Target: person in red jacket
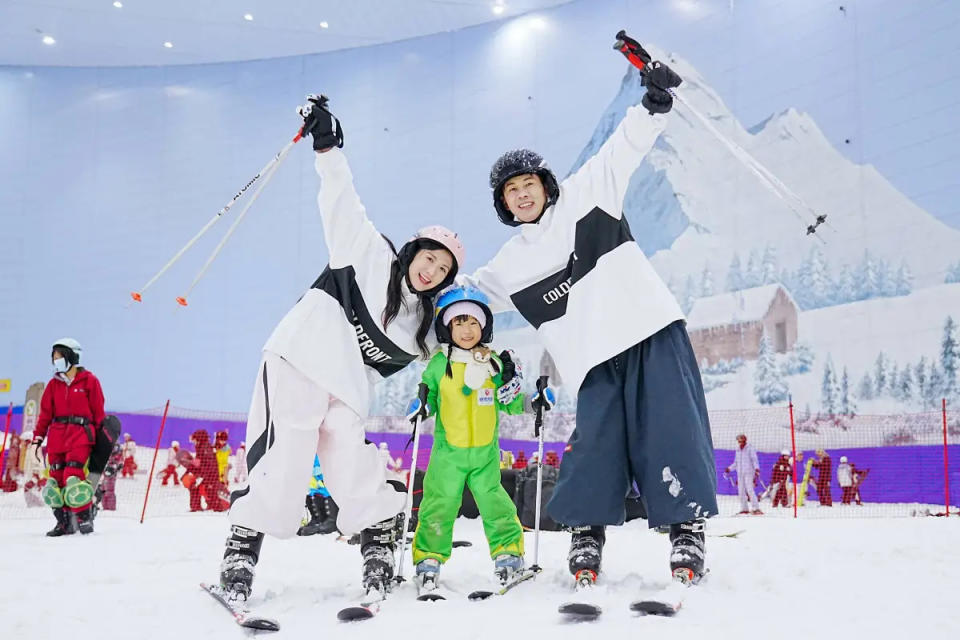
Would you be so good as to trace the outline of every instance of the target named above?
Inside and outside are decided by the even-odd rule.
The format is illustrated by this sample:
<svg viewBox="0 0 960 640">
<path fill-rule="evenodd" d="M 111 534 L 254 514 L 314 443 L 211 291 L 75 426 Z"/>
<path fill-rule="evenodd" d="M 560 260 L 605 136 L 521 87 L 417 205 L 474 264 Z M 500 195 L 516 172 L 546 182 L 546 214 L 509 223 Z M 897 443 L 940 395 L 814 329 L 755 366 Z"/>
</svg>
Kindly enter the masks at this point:
<svg viewBox="0 0 960 640">
<path fill-rule="evenodd" d="M 527 468 L 528 461 L 526 458 L 525 454 L 522 450 L 518 452 L 513 465 L 513 468 L 519 470 Z"/>
<path fill-rule="evenodd" d="M 229 508 L 229 504 L 222 495 L 226 493 L 225 489 L 220 480 L 216 456 L 207 430 L 196 430 L 189 439 L 195 445 L 196 453 L 191 469 L 196 478 L 189 488 L 190 496 L 190 511 L 201 511 L 201 497 L 205 498 L 207 508 L 216 511 L 225 511 Z"/>
<path fill-rule="evenodd" d="M 773 494 L 773 507 L 775 508 L 779 505 L 784 507 L 788 507 L 788 492 L 787 487 L 792 474 L 792 469 L 789 450 L 783 450 L 774 464 L 771 476 L 771 487 Z"/>
<path fill-rule="evenodd" d="M 830 456 L 823 448 L 817 450 L 818 459 L 813 462 L 812 467 L 818 469 L 818 477 L 816 483 L 816 488 L 819 500 L 821 506 L 832 506 L 831 482 L 832 476 L 832 462 Z"/>
<path fill-rule="evenodd" d="M 41 399 L 40 411 L 33 439 L 34 455 L 39 459 L 42 442 L 46 437 L 50 480 L 45 484 L 42 495 L 44 502 L 53 509 L 57 524 L 47 535 L 52 537 L 74 533 L 71 511 L 75 516 L 80 533 L 87 534 L 93 532 L 93 515 L 91 509 L 93 489 L 85 476 L 84 468 L 93 446 L 97 429 L 101 428 L 104 418 L 104 397 L 99 380 L 80 365 L 81 345 L 71 337 L 55 341 L 52 347 L 53 377 L 47 384 Z"/>
</svg>

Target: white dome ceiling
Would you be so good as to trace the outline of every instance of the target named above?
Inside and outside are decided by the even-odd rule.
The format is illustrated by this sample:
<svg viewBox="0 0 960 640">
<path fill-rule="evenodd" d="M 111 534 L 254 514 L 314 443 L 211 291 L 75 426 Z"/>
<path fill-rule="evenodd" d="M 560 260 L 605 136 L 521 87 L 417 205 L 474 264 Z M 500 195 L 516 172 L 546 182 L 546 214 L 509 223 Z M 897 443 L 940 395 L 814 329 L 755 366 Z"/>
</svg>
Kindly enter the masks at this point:
<svg viewBox="0 0 960 640">
<path fill-rule="evenodd" d="M 378 44 L 463 28 L 563 4 L 569 0 L 122 0 L 6 0 L 0 4 L 0 65 L 77 66 L 129 66 L 210 63 L 258 59 L 306 54 Z"/>
</svg>

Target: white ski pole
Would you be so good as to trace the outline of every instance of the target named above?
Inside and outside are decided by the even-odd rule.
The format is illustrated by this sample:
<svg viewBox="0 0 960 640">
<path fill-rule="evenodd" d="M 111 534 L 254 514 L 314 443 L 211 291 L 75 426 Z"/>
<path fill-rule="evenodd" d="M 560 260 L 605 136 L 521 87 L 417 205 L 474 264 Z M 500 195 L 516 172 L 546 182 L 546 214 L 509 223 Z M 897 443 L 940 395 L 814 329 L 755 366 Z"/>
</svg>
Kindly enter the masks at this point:
<svg viewBox="0 0 960 640">
<path fill-rule="evenodd" d="M 421 411 L 417 415 L 414 426 L 413 443 L 413 449 L 408 481 L 407 494 L 405 504 L 400 546 L 400 552 L 396 560 L 395 581 L 399 583 L 404 581 L 403 574 L 406 537 L 412 515 L 413 488 L 415 483 L 420 433 L 420 428 L 427 404 L 428 389 L 427 385 L 421 382 L 418 386 L 418 397 L 420 401 Z"/>
<path fill-rule="evenodd" d="M 541 568 L 538 563 L 539 553 L 539 542 L 541 511 L 542 487 L 543 449 L 544 438 L 543 431 L 543 420 L 544 396 L 548 381 L 548 376 L 542 375 L 536 380 L 536 387 L 540 398 L 535 411 L 535 434 L 538 440 L 537 479 L 535 507 L 534 546 L 534 559 L 531 568 L 532 572 L 540 572 Z"/>
<path fill-rule="evenodd" d="M 278 156 L 249 200 L 237 216 L 220 242 L 215 248 L 184 294 L 176 299 L 181 306 L 187 306 L 187 298 L 211 265 L 241 222 L 249 209 L 253 205 L 272 178 L 292 146 L 288 144 Z"/>
<path fill-rule="evenodd" d="M 236 193 L 230 201 L 213 216 L 187 244 L 183 247 L 152 277 L 138 290 L 130 293 L 132 299 L 136 302 L 141 302 L 143 293 L 150 287 L 184 255 L 220 218 L 227 213 L 249 188 L 270 170 L 302 137 L 300 131 L 296 136 L 289 142 L 252 178 Z"/>
</svg>

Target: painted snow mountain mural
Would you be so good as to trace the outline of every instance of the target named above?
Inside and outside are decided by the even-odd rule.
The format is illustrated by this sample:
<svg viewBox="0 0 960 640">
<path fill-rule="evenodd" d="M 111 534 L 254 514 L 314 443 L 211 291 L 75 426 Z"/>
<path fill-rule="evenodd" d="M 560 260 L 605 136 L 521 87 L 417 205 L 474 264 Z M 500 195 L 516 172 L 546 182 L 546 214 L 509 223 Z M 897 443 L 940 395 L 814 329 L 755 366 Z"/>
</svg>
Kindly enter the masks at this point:
<svg viewBox="0 0 960 640">
<path fill-rule="evenodd" d="M 829 226 L 817 232 L 824 242 L 805 235 L 806 220 L 802 220 L 726 148 L 683 104 L 677 104 L 669 126 L 633 176 L 623 207 L 637 241 L 681 299 L 688 295 L 684 285 L 689 277 L 697 284 L 693 297 L 699 297 L 705 270 L 713 276 L 713 289 L 708 295 L 728 289 L 726 277 L 732 263 L 739 263 L 745 280 L 741 288 L 781 281 L 806 309 L 885 295 L 898 295 L 897 280 L 900 276 L 899 296 L 914 288 L 943 283 L 960 258 L 960 232 L 942 223 L 906 198 L 872 167 L 853 164 L 832 146 L 809 116 L 787 107 L 749 130 L 739 123 L 717 94 L 691 65 L 682 59 L 657 52 L 685 79 L 678 92 L 722 133 L 748 151 L 818 212 L 827 213 Z M 571 170 L 576 171 L 606 141 L 630 105 L 638 104 L 644 92 L 638 72 L 630 66 L 621 86 Z M 854 289 L 837 297 L 827 290 L 810 296 L 796 288 L 822 286 L 827 288 L 846 287 Z M 822 280 L 801 270 L 814 254 L 815 269 L 826 268 Z M 858 297 L 856 287 L 866 290 Z M 845 264 L 848 274 L 840 277 Z"/>
<path fill-rule="evenodd" d="M 806 224 L 726 148 L 683 104 L 676 104 L 670 125 L 632 176 L 623 207 L 634 236 L 687 312 L 711 411 L 783 405 L 791 394 L 801 415 L 815 422 L 818 415 L 915 412 L 929 409 L 944 395 L 960 406 L 960 362 L 956 325 L 960 318 L 960 231 L 945 225 L 902 195 L 872 167 L 854 164 L 833 147 L 810 117 L 786 106 L 756 126 L 745 128 L 691 64 L 653 49 L 654 56 L 666 60 L 685 79 L 679 93 L 725 135 L 744 148 L 815 209 L 829 216 L 816 238 L 805 235 Z M 546 357 L 533 329 L 515 312 L 496 316 L 495 347 L 515 349 L 524 366 L 530 391 Z M 631 66 L 569 173 L 593 156 L 644 92 L 638 73 Z M 576 391 L 559 385 L 558 413 L 574 411 Z"/>
</svg>

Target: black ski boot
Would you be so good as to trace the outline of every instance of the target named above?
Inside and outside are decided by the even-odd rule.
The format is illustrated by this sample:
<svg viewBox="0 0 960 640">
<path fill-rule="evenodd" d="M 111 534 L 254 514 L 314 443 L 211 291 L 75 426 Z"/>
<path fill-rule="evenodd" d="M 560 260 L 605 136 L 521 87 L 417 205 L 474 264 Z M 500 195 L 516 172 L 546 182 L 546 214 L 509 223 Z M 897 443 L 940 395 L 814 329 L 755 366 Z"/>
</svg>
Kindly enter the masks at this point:
<svg viewBox="0 0 960 640">
<path fill-rule="evenodd" d="M 602 551 L 605 541 L 605 530 L 603 526 L 583 526 L 572 529 L 571 545 L 568 555 L 568 563 L 570 572 L 575 578 L 578 584 L 585 586 L 595 583 L 601 568 Z"/>
<path fill-rule="evenodd" d="M 93 505 L 92 504 L 85 509 L 76 513 L 77 526 L 80 533 L 85 535 L 88 534 L 93 533 L 94 529 L 93 521 L 95 514 Z"/>
<path fill-rule="evenodd" d="M 384 593 L 389 590 L 390 583 L 394 576 L 395 550 L 398 531 L 398 520 L 403 521 L 403 516 L 399 515 L 374 524 L 361 532 L 360 546 L 363 559 L 363 584 L 366 592 L 377 591 Z"/>
<path fill-rule="evenodd" d="M 54 528 L 45 534 L 49 537 L 56 537 L 73 534 L 75 531 L 71 514 L 65 507 L 59 507 L 52 510 L 57 522 Z"/>
<path fill-rule="evenodd" d="M 323 497 L 324 507 L 327 516 L 320 525 L 318 532 L 321 534 L 329 534 L 338 531 L 337 526 L 337 519 L 339 510 L 338 506 L 331 496 Z"/>
<path fill-rule="evenodd" d="M 300 527 L 297 533 L 298 536 L 308 536 L 325 532 L 321 530 L 327 517 L 325 498 L 319 494 L 309 495 L 306 496 L 306 507 L 310 515 L 310 519 L 308 523 Z"/>
<path fill-rule="evenodd" d="M 704 576 L 705 558 L 705 518 L 698 518 L 687 522 L 670 525 L 669 537 L 672 544 L 672 549 L 670 557 L 670 567 L 674 578 L 688 584 L 695 584 Z"/>
<path fill-rule="evenodd" d="M 251 529 L 233 525 L 231 529 L 231 534 L 226 543 L 226 548 L 221 565 L 220 584 L 225 593 L 226 598 L 232 600 L 240 599 L 245 600 L 249 597 L 255 573 L 255 566 L 258 560 L 264 534 Z"/>
</svg>

